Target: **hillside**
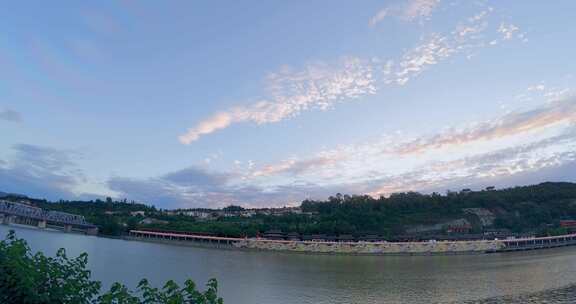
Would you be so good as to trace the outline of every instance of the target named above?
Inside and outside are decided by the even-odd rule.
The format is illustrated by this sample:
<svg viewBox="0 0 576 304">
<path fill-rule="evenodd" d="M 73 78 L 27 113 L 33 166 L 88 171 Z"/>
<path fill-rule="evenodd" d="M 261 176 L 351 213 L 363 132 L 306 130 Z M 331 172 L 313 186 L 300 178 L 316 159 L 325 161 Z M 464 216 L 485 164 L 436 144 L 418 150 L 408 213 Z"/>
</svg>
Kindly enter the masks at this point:
<svg viewBox="0 0 576 304">
<path fill-rule="evenodd" d="M 163 211 L 147 205 L 109 199 L 105 201 L 69 201 L 49 202 L 44 200 L 30 199 L 31 203 L 48 210 L 56 210 L 85 215 L 88 220 L 100 226 L 103 234 L 118 235 L 134 228 L 143 228 L 194 232 L 226 236 L 254 236 L 272 232 L 276 234 L 340 236 L 357 237 L 370 235 L 388 239 L 403 238 L 427 238 L 434 236 L 450 235 L 455 236 L 491 235 L 505 232 L 510 233 L 555 234 L 565 233 L 567 229 L 560 226 L 560 221 L 576 219 L 576 183 L 548 183 L 535 185 L 501 189 L 488 188 L 480 191 L 463 190 L 455 192 L 424 194 L 413 192 L 394 194 L 388 197 L 352 196 L 338 194 L 322 201 L 307 200 L 302 202 L 300 208 L 278 209 L 256 209 L 246 210 L 240 207 L 231 207 L 223 209 L 199 209 Z"/>
<path fill-rule="evenodd" d="M 334 233 L 375 232 L 390 235 L 406 234 L 411 231 L 418 231 L 417 227 L 424 227 L 445 223 L 445 227 L 440 227 L 439 231 L 446 232 L 451 228 L 466 230 L 470 233 L 496 229 L 508 229 L 513 232 L 536 232 L 558 227 L 560 220 L 576 218 L 576 183 L 543 183 L 538 185 L 509 188 L 497 190 L 490 187 L 481 191 L 471 191 L 467 189 L 442 195 L 436 193 L 422 194 L 413 192 L 394 194 L 387 198 L 383 197 L 377 199 L 367 196 L 347 196 L 338 195 L 325 201 L 306 201 L 302 203 L 302 210 L 318 213 L 316 218 L 323 231 L 329 231 Z M 469 226 L 458 222 L 454 223 L 458 219 L 468 221 Z M 451 223 L 455 226 L 450 228 Z"/>
</svg>

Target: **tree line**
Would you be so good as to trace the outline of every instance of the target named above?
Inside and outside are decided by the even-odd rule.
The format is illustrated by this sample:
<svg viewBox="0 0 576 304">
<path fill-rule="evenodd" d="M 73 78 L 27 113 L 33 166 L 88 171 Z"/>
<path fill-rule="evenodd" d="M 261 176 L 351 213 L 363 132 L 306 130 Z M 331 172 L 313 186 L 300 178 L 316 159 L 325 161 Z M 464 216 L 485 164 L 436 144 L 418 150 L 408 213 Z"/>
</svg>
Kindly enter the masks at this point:
<svg viewBox="0 0 576 304">
<path fill-rule="evenodd" d="M 286 233 L 293 232 L 301 234 L 358 235 L 376 234 L 385 237 L 392 237 L 405 233 L 406 229 L 415 225 L 427 225 L 440 223 L 467 216 L 463 210 L 467 208 L 484 208 L 494 213 L 495 217 L 494 228 L 505 228 L 517 233 L 528 232 L 537 232 L 552 228 L 557 228 L 560 220 L 576 219 L 576 183 L 553 183 L 549 182 L 536 185 L 499 189 L 491 187 L 478 191 L 466 189 L 459 191 L 449 191 L 444 194 L 437 193 L 425 194 L 414 192 L 397 193 L 386 197 L 382 196 L 377 198 L 366 195 L 347 195 L 337 194 L 325 200 L 304 200 L 300 206 L 304 214 L 290 214 L 278 216 L 258 215 L 248 218 L 235 217 L 218 219 L 214 221 L 199 221 L 186 217 L 174 217 L 169 223 L 148 225 L 152 228 L 194 232 L 205 232 L 229 236 L 254 236 L 270 230 L 279 230 Z"/>
<path fill-rule="evenodd" d="M 382 196 L 377 198 L 366 195 L 347 195 L 337 194 L 325 200 L 304 200 L 300 206 L 303 214 L 268 215 L 258 214 L 251 217 L 221 217 L 210 220 L 204 220 L 182 215 L 169 215 L 151 206 L 123 201 L 71 201 L 49 202 L 42 200 L 33 202 L 43 208 L 81 214 L 89 221 L 98 225 L 103 234 L 118 235 L 137 228 L 149 228 L 178 231 L 205 233 L 221 236 L 244 237 L 254 237 L 271 230 L 279 230 L 285 233 L 341 235 L 349 234 L 354 235 L 374 234 L 389 238 L 405 233 L 406 229 L 418 225 L 431 225 L 467 216 L 462 209 L 469 208 L 484 208 L 493 212 L 496 217 L 493 228 L 504 228 L 518 233 L 530 231 L 534 232 L 557 228 L 560 220 L 567 219 L 576 219 L 576 183 L 555 183 L 549 182 L 536 185 L 497 189 L 491 187 L 478 191 L 466 189 L 459 191 L 449 191 L 443 194 L 437 193 L 424 194 L 415 192 L 396 193 L 386 197 Z M 142 223 L 142 217 L 130 215 L 131 211 L 145 211 L 147 217 L 159 220 L 151 223 Z M 230 206 L 227 211 L 239 211 L 242 207 Z"/>
</svg>

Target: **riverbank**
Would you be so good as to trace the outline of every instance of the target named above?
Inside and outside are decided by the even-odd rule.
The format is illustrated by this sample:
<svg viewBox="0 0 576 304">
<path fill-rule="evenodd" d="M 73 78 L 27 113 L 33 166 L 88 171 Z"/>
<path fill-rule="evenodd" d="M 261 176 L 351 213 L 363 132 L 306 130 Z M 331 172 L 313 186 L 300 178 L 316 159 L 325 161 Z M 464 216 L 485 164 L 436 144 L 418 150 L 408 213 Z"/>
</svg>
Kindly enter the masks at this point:
<svg viewBox="0 0 576 304">
<path fill-rule="evenodd" d="M 276 240 L 220 237 L 138 230 L 131 230 L 128 239 L 178 244 L 187 244 L 208 247 L 247 250 L 272 251 L 287 252 L 329 254 L 360 255 L 441 255 L 478 254 L 542 249 L 576 245 L 576 234 L 548 237 L 513 239 L 497 240 L 443 241 L 409 242 L 333 242 Z"/>
<path fill-rule="evenodd" d="M 235 250 L 303 253 L 314 254 L 363 255 L 445 255 L 481 254 L 544 249 L 576 245 L 576 234 L 571 234 L 559 236 L 494 240 L 442 241 L 406 242 L 344 242 L 310 241 L 270 240 L 269 239 L 220 237 L 141 230 L 132 230 L 128 236 L 120 237 L 98 236 L 104 238 L 151 242 L 187 246 Z M 60 230 L 46 229 L 40 229 L 24 225 L 12 224 L 16 227 L 42 231 L 61 232 Z"/>
<path fill-rule="evenodd" d="M 211 278 L 218 278 L 224 299 L 230 299 L 236 304 L 276 304 L 309 303 L 320 304 L 385 303 L 426 304 L 434 303 L 469 304 L 482 299 L 516 295 L 556 289 L 576 282 L 576 247 L 559 248 L 554 250 L 528 251 L 506 254 L 465 255 L 397 256 L 311 254 L 215 249 L 210 249 L 188 245 L 176 246 L 166 243 L 119 240 L 59 232 L 48 232 L 34 228 L 28 229 L 0 225 L 0 233 L 5 234 L 11 229 L 17 230 L 17 237 L 25 239 L 34 250 L 53 254 L 60 248 L 66 248 L 67 256 L 74 257 L 84 252 L 89 255 L 89 268 L 96 279 L 102 281 L 104 288 L 109 288 L 112 282 L 120 281 L 134 288 L 140 279 L 147 278 L 156 286 L 170 279 L 180 283 L 189 278 L 197 282 L 204 282 Z M 522 304 L 527 302 L 518 301 L 509 303 Z"/>
</svg>

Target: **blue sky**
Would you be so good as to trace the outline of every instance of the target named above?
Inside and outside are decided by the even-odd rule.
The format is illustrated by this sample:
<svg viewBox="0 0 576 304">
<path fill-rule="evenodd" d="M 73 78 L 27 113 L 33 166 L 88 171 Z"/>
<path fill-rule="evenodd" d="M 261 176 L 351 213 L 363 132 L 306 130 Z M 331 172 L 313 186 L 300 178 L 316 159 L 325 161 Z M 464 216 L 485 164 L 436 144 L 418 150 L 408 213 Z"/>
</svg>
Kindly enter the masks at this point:
<svg viewBox="0 0 576 304">
<path fill-rule="evenodd" d="M 107 196 L 132 199 L 168 208 L 219 207 L 234 203 L 246 206 L 281 206 L 295 204 L 306 198 L 322 199 L 336 193 L 384 195 L 400 191 L 439 191 L 533 183 L 549 180 L 575 181 L 576 121 L 574 38 L 576 31 L 572 13 L 576 8 L 574 1 L 447 1 L 443 0 L 351 1 L 116 1 L 89 2 L 65 1 L 57 5 L 27 1 L 4 3 L 0 18 L 0 190 L 53 199 L 68 199 Z"/>
</svg>

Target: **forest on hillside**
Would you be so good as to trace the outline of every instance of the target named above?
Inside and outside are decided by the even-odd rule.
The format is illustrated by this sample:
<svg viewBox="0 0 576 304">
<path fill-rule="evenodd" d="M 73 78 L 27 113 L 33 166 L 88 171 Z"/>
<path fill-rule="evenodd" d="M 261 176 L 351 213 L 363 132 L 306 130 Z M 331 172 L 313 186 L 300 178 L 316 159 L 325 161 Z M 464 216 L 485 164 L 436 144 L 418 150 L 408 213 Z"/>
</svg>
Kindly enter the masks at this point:
<svg viewBox="0 0 576 304">
<path fill-rule="evenodd" d="M 239 216 L 219 216 L 209 220 L 204 220 L 180 214 L 171 214 L 151 206 L 132 202 L 107 200 L 103 201 L 68 201 L 50 202 L 43 200 L 33 200 L 34 204 L 46 209 L 64 211 L 83 215 L 90 221 L 100 226 L 102 234 L 119 235 L 135 228 L 145 228 L 213 234 L 221 236 L 250 237 L 260 235 L 268 231 L 278 231 L 285 233 L 337 235 L 366 235 L 373 234 L 388 238 L 407 233 L 407 229 L 420 225 L 431 225 L 461 218 L 471 218 L 463 211 L 468 208 L 480 208 L 493 214 L 494 220 L 490 228 L 497 229 L 507 229 L 515 233 L 532 232 L 543 234 L 559 228 L 559 221 L 564 220 L 576 219 L 576 183 L 548 183 L 502 189 L 487 188 L 479 191 L 464 190 L 455 192 L 423 194 L 415 192 L 397 193 L 389 196 L 376 198 L 365 195 L 347 195 L 337 194 L 325 200 L 305 200 L 300 204 L 301 214 L 266 215 L 258 214 L 249 217 Z M 481 232 L 482 227 L 474 225 L 473 232 Z M 135 211 L 144 211 L 144 215 L 133 216 Z M 244 208 L 228 208 L 238 211 Z M 144 217 L 153 220 L 143 221 Z"/>
</svg>

